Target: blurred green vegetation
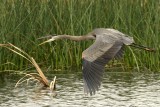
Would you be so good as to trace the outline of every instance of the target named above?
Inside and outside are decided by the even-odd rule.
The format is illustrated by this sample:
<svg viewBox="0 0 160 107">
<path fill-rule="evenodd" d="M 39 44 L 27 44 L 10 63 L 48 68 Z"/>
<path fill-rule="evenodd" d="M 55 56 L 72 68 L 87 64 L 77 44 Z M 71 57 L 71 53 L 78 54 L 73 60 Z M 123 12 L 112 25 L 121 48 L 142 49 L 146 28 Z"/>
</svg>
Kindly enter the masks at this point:
<svg viewBox="0 0 160 107">
<path fill-rule="evenodd" d="M 44 36 L 48 34 L 62 34 L 81 35 L 86 34 L 95 28 L 113 28 L 118 30 L 133 37 L 137 43 L 157 49 L 157 53 L 150 53 L 140 50 L 132 48 L 127 48 L 123 59 L 119 61 L 115 61 L 114 66 L 112 62 L 108 65 L 111 67 L 115 67 L 119 66 L 125 68 L 145 68 L 150 69 L 153 71 L 158 71 L 160 67 L 159 58 L 160 60 L 159 51 L 160 47 L 159 43 L 160 39 L 160 0 L 1 0 L 0 5 L 0 43 L 5 43 L 9 42 L 22 49 L 32 56 L 38 62 L 41 67 L 51 67 L 52 69 L 56 69 L 81 68 L 81 54 L 87 47 L 93 43 L 93 41 L 77 42 L 67 40 L 57 41 L 40 46 L 37 45 L 44 40 L 38 40 L 37 38 Z M 29 63 L 26 60 L 3 48 L 0 48 L 0 70 L 15 69 L 26 69 L 26 67 L 30 67 Z"/>
</svg>

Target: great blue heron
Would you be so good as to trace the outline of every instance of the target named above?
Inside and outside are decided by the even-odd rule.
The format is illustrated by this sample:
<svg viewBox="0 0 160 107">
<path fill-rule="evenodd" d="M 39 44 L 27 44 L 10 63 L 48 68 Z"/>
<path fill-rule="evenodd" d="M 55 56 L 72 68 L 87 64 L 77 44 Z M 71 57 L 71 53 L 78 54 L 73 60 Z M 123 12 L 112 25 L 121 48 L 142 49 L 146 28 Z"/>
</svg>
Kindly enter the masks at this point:
<svg viewBox="0 0 160 107">
<path fill-rule="evenodd" d="M 146 50 L 147 51 L 154 51 L 154 49 L 148 48 L 147 47 L 138 45 L 134 43 L 133 37 L 129 37 L 128 35 L 124 34 L 117 30 L 108 28 L 99 28 L 95 29 L 91 32 L 83 36 L 79 36 L 63 35 L 52 36 L 51 39 L 47 40 L 40 44 L 42 44 L 56 40 L 61 39 L 68 39 L 76 41 L 91 40 L 95 40 L 95 41 L 90 47 L 83 51 L 82 55 L 83 65 L 82 69 L 83 73 L 84 88 L 84 92 L 91 95 L 95 94 L 96 91 L 98 91 L 101 84 L 103 74 L 105 67 L 105 66 L 111 59 L 116 58 L 120 58 L 123 56 L 124 48 L 125 45 L 129 45 L 135 47 Z"/>
</svg>

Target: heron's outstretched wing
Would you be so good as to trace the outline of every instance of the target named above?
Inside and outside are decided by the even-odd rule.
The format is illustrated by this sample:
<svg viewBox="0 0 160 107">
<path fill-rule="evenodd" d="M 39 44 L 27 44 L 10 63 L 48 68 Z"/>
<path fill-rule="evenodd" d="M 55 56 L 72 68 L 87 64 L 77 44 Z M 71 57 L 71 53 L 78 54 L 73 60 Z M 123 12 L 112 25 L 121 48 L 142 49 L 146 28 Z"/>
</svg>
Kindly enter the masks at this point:
<svg viewBox="0 0 160 107">
<path fill-rule="evenodd" d="M 115 59 L 119 59 L 122 58 L 124 54 L 125 46 L 123 45 L 119 51 L 118 51 L 114 57 Z"/>
<path fill-rule="evenodd" d="M 97 92 L 101 84 L 102 79 L 105 66 L 116 54 L 120 51 L 123 44 L 123 43 L 119 41 L 115 41 L 111 43 L 107 42 L 94 41 L 96 42 L 93 44 L 82 53 L 83 65 L 83 74 L 84 88 L 84 92 L 88 94 L 89 93 L 91 94 L 89 95 L 95 94 L 96 90 Z"/>
</svg>

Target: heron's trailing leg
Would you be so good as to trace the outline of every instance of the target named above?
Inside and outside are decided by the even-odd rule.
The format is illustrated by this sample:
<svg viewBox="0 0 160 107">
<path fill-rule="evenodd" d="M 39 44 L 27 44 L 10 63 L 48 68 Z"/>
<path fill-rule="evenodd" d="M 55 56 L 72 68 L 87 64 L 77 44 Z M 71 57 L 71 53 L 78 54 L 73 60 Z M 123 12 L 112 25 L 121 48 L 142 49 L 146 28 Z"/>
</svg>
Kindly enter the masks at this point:
<svg viewBox="0 0 160 107">
<path fill-rule="evenodd" d="M 156 50 L 155 49 L 144 46 L 133 43 L 130 45 L 128 46 L 130 46 L 141 49 L 151 52 L 155 52 Z"/>
</svg>

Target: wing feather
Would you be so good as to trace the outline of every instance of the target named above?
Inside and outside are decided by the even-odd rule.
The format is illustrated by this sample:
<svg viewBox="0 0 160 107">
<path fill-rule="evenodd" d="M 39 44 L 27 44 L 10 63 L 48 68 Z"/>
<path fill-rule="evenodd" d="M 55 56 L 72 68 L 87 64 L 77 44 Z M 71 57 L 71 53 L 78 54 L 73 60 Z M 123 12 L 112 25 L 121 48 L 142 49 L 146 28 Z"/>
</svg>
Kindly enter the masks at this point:
<svg viewBox="0 0 160 107">
<path fill-rule="evenodd" d="M 125 48 L 124 44 L 122 47 L 117 53 L 114 58 L 117 59 L 119 59 L 123 57 L 124 53 L 124 46 Z"/>
<path fill-rule="evenodd" d="M 91 63 L 91 62 L 84 59 L 83 60 L 83 72 L 84 88 L 84 92 L 88 94 L 89 92 L 91 96 L 92 95 L 95 94 L 96 90 L 97 92 L 99 88 L 100 87 L 103 74 L 103 66 L 95 64 L 96 63 Z M 96 72 L 93 72 L 94 71 Z"/>
<path fill-rule="evenodd" d="M 115 43 L 101 42 L 102 43 L 95 41 L 95 43 L 93 44 L 87 49 L 82 53 L 83 59 L 83 72 L 84 88 L 84 92 L 91 95 L 95 94 L 98 90 L 101 84 L 102 79 L 105 66 L 111 59 L 113 59 L 116 54 L 118 55 L 116 56 L 120 55 L 121 51 L 119 54 L 117 54 L 121 49 L 123 45 L 123 43 L 118 41 L 113 42 Z M 97 44 L 99 44 L 98 46 L 102 46 L 97 48 Z"/>
</svg>

